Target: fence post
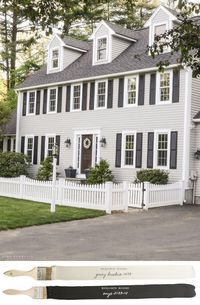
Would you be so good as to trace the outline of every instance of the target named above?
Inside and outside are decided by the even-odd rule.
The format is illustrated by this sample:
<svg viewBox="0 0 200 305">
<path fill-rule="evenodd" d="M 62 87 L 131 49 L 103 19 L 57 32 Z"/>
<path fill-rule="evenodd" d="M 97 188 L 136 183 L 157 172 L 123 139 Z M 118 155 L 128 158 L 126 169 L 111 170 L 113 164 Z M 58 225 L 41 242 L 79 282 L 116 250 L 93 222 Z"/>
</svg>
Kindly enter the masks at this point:
<svg viewBox="0 0 200 305">
<path fill-rule="evenodd" d="M 62 205 L 63 203 L 63 188 L 65 184 L 65 178 L 59 178 L 58 183 L 58 204 Z"/>
<path fill-rule="evenodd" d="M 185 181 L 182 180 L 178 183 L 180 183 L 180 190 L 181 188 L 180 193 L 180 205 L 184 205 L 183 204 L 185 200 Z"/>
<path fill-rule="evenodd" d="M 24 197 L 24 192 L 25 186 L 26 176 L 22 175 L 20 175 L 20 199 L 23 199 Z"/>
<path fill-rule="evenodd" d="M 147 210 L 148 210 L 149 202 L 149 189 L 150 183 L 148 182 L 144 182 L 144 186 L 143 190 L 144 194 L 144 209 Z"/>
<path fill-rule="evenodd" d="M 129 205 L 128 200 L 128 185 L 127 181 L 123 181 L 123 203 L 124 211 L 127 212 L 128 212 L 128 203 Z"/>
<path fill-rule="evenodd" d="M 105 203 L 106 213 L 111 214 L 112 208 L 112 194 L 113 186 L 113 182 L 106 182 L 105 185 Z"/>
</svg>

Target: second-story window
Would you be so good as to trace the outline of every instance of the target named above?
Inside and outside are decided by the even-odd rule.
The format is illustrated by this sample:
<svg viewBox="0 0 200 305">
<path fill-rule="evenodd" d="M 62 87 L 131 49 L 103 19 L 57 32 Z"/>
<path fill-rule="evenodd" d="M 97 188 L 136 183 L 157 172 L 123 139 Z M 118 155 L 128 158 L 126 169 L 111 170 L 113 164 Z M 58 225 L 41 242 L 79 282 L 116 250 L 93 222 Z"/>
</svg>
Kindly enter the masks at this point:
<svg viewBox="0 0 200 305">
<path fill-rule="evenodd" d="M 165 72 L 167 73 L 161 73 L 160 76 L 160 83 L 159 98 L 160 102 L 169 102 L 170 100 L 170 95 L 171 87 L 170 89 L 171 85 L 170 76 L 170 72 Z"/>
<path fill-rule="evenodd" d="M 57 88 L 51 88 L 53 89 L 49 89 L 48 107 L 48 112 L 56 112 L 57 104 Z"/>
<path fill-rule="evenodd" d="M 107 99 L 107 81 L 100 81 L 96 83 L 96 108 L 104 108 L 106 107 Z"/>
<path fill-rule="evenodd" d="M 52 69 L 55 69 L 59 67 L 59 49 L 56 49 L 52 50 L 52 57 L 51 61 Z"/>
<path fill-rule="evenodd" d="M 34 114 L 35 112 L 35 97 L 36 99 L 35 91 L 31 91 L 33 92 L 29 92 L 28 107 L 28 114 Z"/>
<path fill-rule="evenodd" d="M 81 84 L 76 84 L 78 85 L 73 85 L 72 88 L 72 110 L 80 110 L 81 108 Z"/>
<path fill-rule="evenodd" d="M 101 61 L 106 60 L 107 56 L 107 38 L 105 37 L 103 38 L 99 38 L 97 41 L 97 61 Z"/>
</svg>

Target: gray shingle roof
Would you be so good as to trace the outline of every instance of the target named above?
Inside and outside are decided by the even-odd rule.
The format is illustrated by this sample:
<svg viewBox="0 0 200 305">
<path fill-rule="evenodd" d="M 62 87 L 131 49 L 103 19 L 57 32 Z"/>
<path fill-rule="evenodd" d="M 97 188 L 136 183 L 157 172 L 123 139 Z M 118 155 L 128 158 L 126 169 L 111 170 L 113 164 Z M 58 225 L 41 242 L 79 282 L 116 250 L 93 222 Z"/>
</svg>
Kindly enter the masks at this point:
<svg viewBox="0 0 200 305">
<path fill-rule="evenodd" d="M 149 36 L 149 31 L 146 27 L 146 29 L 137 30 L 133 31 L 133 37 L 137 39 L 137 42 L 133 42 L 129 47 L 110 63 L 106 64 L 96 65 L 92 66 L 92 42 L 88 43 L 89 48 L 88 52 L 84 53 L 74 62 L 70 66 L 66 67 L 63 71 L 56 73 L 46 74 L 46 66 L 44 66 L 38 71 L 34 74 L 29 76 L 18 88 L 34 87 L 47 84 L 48 85 L 55 83 L 59 83 L 69 81 L 87 78 L 92 78 L 96 76 L 102 76 L 112 74 L 151 68 L 156 67 L 157 62 L 168 60 L 172 64 L 176 64 L 178 56 L 177 54 L 171 55 L 171 53 L 167 53 L 157 56 L 153 59 L 147 52 L 147 48 Z"/>
<path fill-rule="evenodd" d="M 123 36 L 128 38 L 135 39 L 136 39 L 134 33 L 134 31 L 123 27 L 117 24 L 112 23 L 108 21 L 105 21 L 105 22 L 115 33 Z"/>
<path fill-rule="evenodd" d="M 15 135 L 16 133 L 16 122 L 17 112 L 18 111 L 14 110 L 10 118 L 9 122 L 5 125 L 3 129 L 3 133 L 6 135 Z"/>
<path fill-rule="evenodd" d="M 90 47 L 88 42 L 75 39 L 69 36 L 66 36 L 62 38 L 61 35 L 60 37 L 67 46 L 69 46 L 85 50 L 85 51 L 89 50 L 89 46 Z"/>
</svg>

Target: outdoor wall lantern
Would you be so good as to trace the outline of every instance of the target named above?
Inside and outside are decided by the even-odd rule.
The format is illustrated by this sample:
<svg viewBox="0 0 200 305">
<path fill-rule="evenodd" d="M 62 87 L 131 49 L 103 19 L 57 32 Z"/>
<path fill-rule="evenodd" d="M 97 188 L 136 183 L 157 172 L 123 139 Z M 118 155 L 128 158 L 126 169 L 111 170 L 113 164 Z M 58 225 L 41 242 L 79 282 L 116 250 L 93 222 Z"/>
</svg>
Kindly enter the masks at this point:
<svg viewBox="0 0 200 305">
<path fill-rule="evenodd" d="M 100 141 L 101 147 L 105 147 L 105 146 L 107 142 L 106 143 L 106 138 L 104 137 L 102 137 Z"/>
<path fill-rule="evenodd" d="M 69 138 L 67 138 L 64 143 L 65 143 L 67 148 L 69 148 L 71 145 L 71 139 Z"/>
<path fill-rule="evenodd" d="M 195 159 L 198 159 L 199 161 L 200 157 L 200 149 L 198 148 L 196 152 L 194 154 Z"/>
</svg>

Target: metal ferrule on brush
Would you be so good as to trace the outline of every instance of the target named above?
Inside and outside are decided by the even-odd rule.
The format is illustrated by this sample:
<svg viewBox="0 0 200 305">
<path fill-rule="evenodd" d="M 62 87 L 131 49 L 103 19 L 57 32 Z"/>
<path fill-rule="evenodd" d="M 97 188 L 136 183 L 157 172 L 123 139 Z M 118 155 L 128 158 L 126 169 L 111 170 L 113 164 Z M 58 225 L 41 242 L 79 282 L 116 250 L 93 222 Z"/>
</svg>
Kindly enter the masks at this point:
<svg viewBox="0 0 200 305">
<path fill-rule="evenodd" d="M 37 270 L 37 279 L 40 280 L 51 280 L 52 278 L 52 267 L 38 267 Z"/>
<path fill-rule="evenodd" d="M 34 293 L 33 298 L 36 299 L 47 299 L 47 288 L 45 287 L 34 287 Z"/>
</svg>

